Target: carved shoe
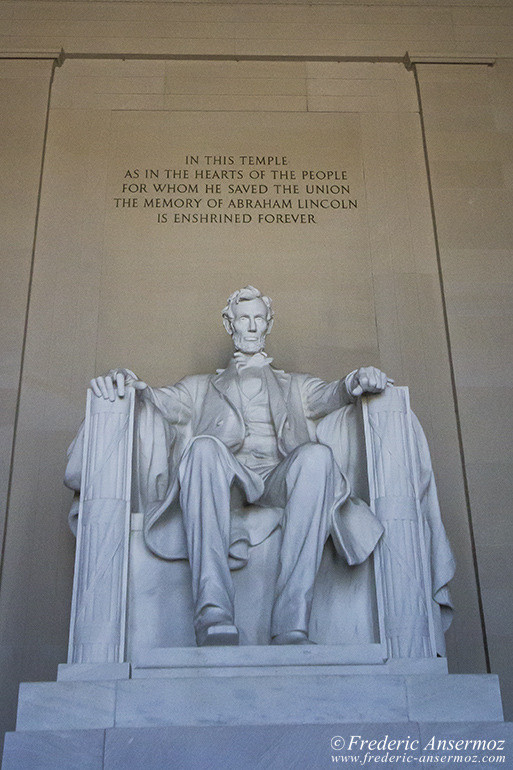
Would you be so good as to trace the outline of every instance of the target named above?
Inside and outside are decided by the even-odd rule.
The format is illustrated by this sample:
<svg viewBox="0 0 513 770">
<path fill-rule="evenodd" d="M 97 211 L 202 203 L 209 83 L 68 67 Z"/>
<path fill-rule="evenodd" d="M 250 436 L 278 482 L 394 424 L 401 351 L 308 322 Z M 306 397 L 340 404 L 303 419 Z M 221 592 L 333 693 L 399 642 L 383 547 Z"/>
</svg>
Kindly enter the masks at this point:
<svg viewBox="0 0 513 770">
<path fill-rule="evenodd" d="M 271 644 L 276 645 L 296 645 L 315 644 L 309 640 L 306 632 L 299 630 L 293 630 L 279 634 L 271 639 Z"/>
<path fill-rule="evenodd" d="M 218 624 L 206 627 L 196 632 L 196 636 L 197 646 L 234 646 L 239 644 L 239 631 L 235 625 L 226 625 Z"/>
</svg>

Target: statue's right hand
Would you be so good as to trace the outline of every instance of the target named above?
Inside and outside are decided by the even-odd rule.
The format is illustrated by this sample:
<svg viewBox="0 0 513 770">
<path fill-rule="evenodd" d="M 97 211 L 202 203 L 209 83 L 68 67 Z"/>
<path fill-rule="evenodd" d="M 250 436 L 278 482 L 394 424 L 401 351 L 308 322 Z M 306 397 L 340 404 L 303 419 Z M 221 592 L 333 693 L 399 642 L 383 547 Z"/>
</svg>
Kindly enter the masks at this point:
<svg viewBox="0 0 513 770">
<path fill-rule="evenodd" d="M 90 386 L 94 394 L 99 398 L 103 398 L 107 400 L 114 401 L 116 397 L 116 393 L 122 399 L 125 395 L 126 387 L 132 387 L 137 390 L 144 390 L 148 385 L 139 379 L 130 369 L 111 369 L 106 375 L 93 378 L 90 382 Z"/>
</svg>

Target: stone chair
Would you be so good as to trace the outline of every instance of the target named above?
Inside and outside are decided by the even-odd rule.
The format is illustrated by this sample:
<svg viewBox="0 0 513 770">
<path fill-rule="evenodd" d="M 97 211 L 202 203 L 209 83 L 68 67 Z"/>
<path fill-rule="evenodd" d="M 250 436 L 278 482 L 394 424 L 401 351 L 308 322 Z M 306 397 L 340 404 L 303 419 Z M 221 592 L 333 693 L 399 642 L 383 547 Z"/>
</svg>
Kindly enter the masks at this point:
<svg viewBox="0 0 513 770">
<path fill-rule="evenodd" d="M 358 664 L 383 662 L 391 658 L 433 658 L 444 654 L 443 625 L 450 603 L 446 587 L 455 568 L 440 517 L 427 445 L 410 407 L 407 387 L 394 387 L 377 396 L 363 397 L 350 418 L 358 423 L 361 475 L 352 482 L 386 529 L 372 557 L 361 565 L 349 567 L 337 553 L 328 538 L 315 585 L 309 632 L 310 640 L 337 650 L 337 661 Z M 119 663 L 128 661 L 136 665 L 149 665 L 166 651 L 195 646 L 190 569 L 187 560 L 169 562 L 152 554 L 143 541 L 143 513 L 132 508 L 135 392 L 130 388 L 127 397 L 110 402 L 88 393 L 85 424 L 68 663 Z M 267 645 L 281 534 L 279 528 L 265 541 L 251 548 L 247 565 L 232 573 L 235 587 L 235 618 L 241 634 L 241 645 Z M 340 423 L 340 443 L 331 448 L 343 470 L 347 439 L 339 413 L 331 414 L 331 430 Z M 234 509 L 244 504 L 233 494 Z"/>
</svg>

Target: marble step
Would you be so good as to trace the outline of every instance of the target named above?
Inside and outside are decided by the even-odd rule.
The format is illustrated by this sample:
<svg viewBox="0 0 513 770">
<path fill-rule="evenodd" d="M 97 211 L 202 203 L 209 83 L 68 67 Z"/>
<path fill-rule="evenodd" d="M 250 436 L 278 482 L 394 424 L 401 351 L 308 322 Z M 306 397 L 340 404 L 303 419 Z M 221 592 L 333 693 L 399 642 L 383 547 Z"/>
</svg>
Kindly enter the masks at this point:
<svg viewBox="0 0 513 770">
<path fill-rule="evenodd" d="M 401 674 L 448 674 L 446 658 L 400 659 L 384 660 L 380 645 L 367 645 L 365 649 L 348 646 L 332 646 L 298 645 L 294 646 L 266 646 L 163 648 L 155 648 L 140 652 L 131 664 L 125 663 L 94 664 L 90 663 L 59 664 L 57 681 L 118 679 L 178 676 L 238 676 L 242 675 L 263 676 L 278 674 L 325 674 L 344 675 L 365 674 L 380 675 Z"/>
<path fill-rule="evenodd" d="M 346 675 L 300 673 L 262 676 L 247 674 L 219 677 L 173 676 L 103 681 L 65 681 L 21 684 L 19 696 L 17 730 L 59 730 L 121 727 L 247 725 L 321 723 L 437 721 L 501 721 L 503 717 L 498 679 L 493 675 L 410 675 L 354 674 Z"/>
<path fill-rule="evenodd" d="M 423 761 L 437 767 L 483 764 L 512 769 L 513 765 L 513 723 L 495 722 L 448 722 L 350 723 L 340 724 L 334 721 L 325 724 L 180 727 L 115 728 L 103 730 L 35 731 L 7 733 L 2 770 L 165 770 L 196 770 L 203 767 L 212 770 L 284 770 L 295 768 L 307 770 L 340 766 L 395 767 L 424 767 Z"/>
</svg>

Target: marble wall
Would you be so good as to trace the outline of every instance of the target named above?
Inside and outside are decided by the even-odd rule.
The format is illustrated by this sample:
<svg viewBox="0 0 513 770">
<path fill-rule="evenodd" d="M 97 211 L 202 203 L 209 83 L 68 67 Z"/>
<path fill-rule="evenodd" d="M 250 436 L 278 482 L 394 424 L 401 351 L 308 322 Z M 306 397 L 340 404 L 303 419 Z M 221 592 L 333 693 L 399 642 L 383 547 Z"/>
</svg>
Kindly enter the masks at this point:
<svg viewBox="0 0 513 770">
<path fill-rule="evenodd" d="M 215 3 L 205 0 L 194 3 L 105 0 L 2 0 L 0 11 L 3 20 L 0 41 L 3 49 L 16 51 L 54 49 L 76 54 L 112 54 L 184 56 L 287 56 L 400 57 L 408 50 L 411 54 L 433 56 L 511 56 L 513 45 L 513 10 L 509 0 L 470 0 L 464 4 L 459 0 L 410 0 L 406 2 L 379 0 L 363 3 L 352 0 L 329 0 L 266 2 L 259 0 L 231 0 Z"/>
<path fill-rule="evenodd" d="M 61 485 L 64 451 L 83 412 L 84 390 L 91 375 L 123 362 L 157 384 L 221 365 L 230 347 L 212 319 L 230 289 L 249 278 L 277 298 L 278 322 L 269 344 L 280 366 L 334 377 L 362 361 L 379 364 L 412 390 L 413 403 L 431 442 L 446 525 L 459 563 L 453 592 L 458 612 L 447 642 L 451 670 L 477 673 L 486 667 L 475 567 L 477 561 L 492 670 L 504 676 L 505 700 L 513 698 L 505 661 L 513 639 L 505 621 L 508 603 L 508 464 L 512 452 L 508 420 L 508 285 L 511 259 L 511 88 L 513 48 L 513 9 L 499 0 L 486 7 L 416 2 L 407 5 L 323 3 L 305 5 L 248 3 L 45 2 L 1 2 L 0 47 L 15 59 L 2 64 L 11 105 L 2 137 L 10 170 L 5 196 L 9 238 L 3 261 L 7 347 L 6 470 L 15 416 L 17 429 L 0 597 L 4 725 L 11 727 L 18 680 L 52 679 L 65 657 L 74 543 L 65 523 L 69 494 Z M 245 132 L 253 125 L 291 127 L 289 144 L 303 158 L 308 141 L 300 126 L 332 136 L 330 153 L 343 152 L 345 134 L 358 161 L 355 178 L 362 202 L 354 228 L 329 223 L 325 238 L 266 232 L 262 235 L 180 234 L 111 206 L 122 166 L 142 147 L 141 163 L 151 155 L 160 165 L 166 161 L 165 143 L 176 129 L 184 149 L 187 129 L 199 140 L 202 130 Z M 440 262 L 433 228 L 415 74 L 399 63 L 407 50 L 416 60 L 500 57 L 496 65 L 416 64 L 432 186 Z M 20 59 L 28 54 L 40 57 L 63 47 L 69 57 L 56 72 L 52 89 L 43 186 L 32 283 L 30 277 L 51 61 Z M 31 291 L 21 392 L 18 385 L 29 286 Z M 202 301 L 200 324 L 182 311 Z M 172 366 L 160 352 L 168 346 L 176 351 Z M 306 325 L 302 311 L 306 298 L 313 325 Z M 334 62 L 337 57 L 391 60 Z M 329 299 L 329 313 L 319 313 L 325 293 Z M 468 520 L 469 510 L 474 525 L 475 554 Z M 455 407 L 451 366 L 454 372 L 458 411 Z M 176 345 L 186 335 L 195 345 Z M 113 54 L 134 58 L 101 58 Z"/>
<path fill-rule="evenodd" d="M 513 435 L 512 393 L 513 283 L 513 224 L 511 213 L 513 202 L 513 111 L 510 96 L 513 85 L 513 61 L 499 61 L 493 68 L 468 66 L 456 67 L 418 65 L 419 79 L 440 251 L 440 260 L 446 306 L 470 508 L 491 668 L 500 674 L 506 706 L 510 708 L 513 677 L 510 661 L 513 642 L 511 543 L 513 539 L 513 524 L 511 516 Z"/>
<path fill-rule="evenodd" d="M 31 61 L 9 60 L 0 63 L 0 90 L 2 105 L 0 120 L 0 154 L 2 158 L 0 185 L 0 253 L 1 269 L 0 292 L 0 323 L 2 330 L 0 345 L 0 538 L 2 549 L 9 546 L 9 540 L 4 540 L 6 514 L 12 467 L 13 440 L 18 414 L 18 400 L 27 310 L 31 283 L 32 263 L 49 91 L 53 65 L 52 59 Z M 16 697 L 16 678 L 21 656 L 11 632 L 3 625 L 0 629 L 0 666 L 12 674 L 3 678 L 1 712 L 12 720 L 12 702 Z M 10 602 L 16 602 L 15 596 L 11 596 Z M 7 708 L 5 696 L 8 692 Z"/>
<path fill-rule="evenodd" d="M 1 407 L 3 418 L 0 427 L 0 449 L 2 456 L 0 467 L 0 500 L 6 500 L 21 361 L 21 356 L 30 279 L 43 151 L 47 106 L 53 61 L 3 61 L 0 71 L 0 85 L 3 108 L 1 116 L 0 139 L 3 162 L 2 169 L 0 210 L 2 281 L 0 285 L 0 305 L 2 317 L 2 346 L 0 367 L 2 372 Z M 0 511 L 0 532 L 2 532 L 5 509 L 3 502 Z"/>
</svg>

